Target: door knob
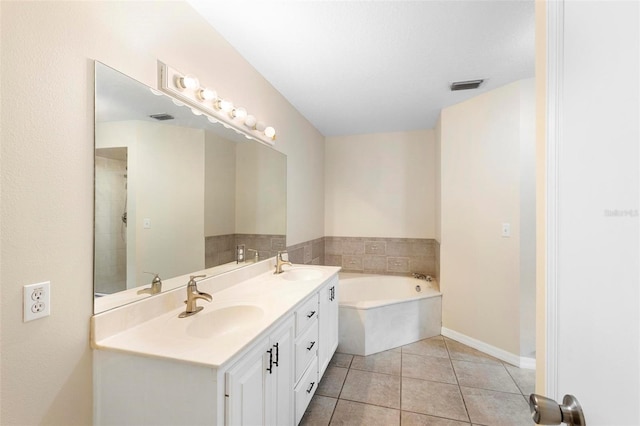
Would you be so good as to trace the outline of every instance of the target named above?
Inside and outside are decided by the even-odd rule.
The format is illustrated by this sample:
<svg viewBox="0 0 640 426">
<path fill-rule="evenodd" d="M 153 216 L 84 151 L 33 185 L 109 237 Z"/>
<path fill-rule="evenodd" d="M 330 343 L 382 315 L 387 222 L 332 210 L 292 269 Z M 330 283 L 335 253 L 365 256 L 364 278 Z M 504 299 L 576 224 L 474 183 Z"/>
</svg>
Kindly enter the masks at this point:
<svg viewBox="0 0 640 426">
<path fill-rule="evenodd" d="M 586 426 L 584 415 L 581 407 L 576 398 L 572 395 L 566 395 L 564 396 L 562 405 L 557 403 L 553 400 L 537 394 L 530 394 L 529 403 L 533 419 L 536 424 L 547 425 L 559 425 L 563 422 L 570 426 Z"/>
</svg>

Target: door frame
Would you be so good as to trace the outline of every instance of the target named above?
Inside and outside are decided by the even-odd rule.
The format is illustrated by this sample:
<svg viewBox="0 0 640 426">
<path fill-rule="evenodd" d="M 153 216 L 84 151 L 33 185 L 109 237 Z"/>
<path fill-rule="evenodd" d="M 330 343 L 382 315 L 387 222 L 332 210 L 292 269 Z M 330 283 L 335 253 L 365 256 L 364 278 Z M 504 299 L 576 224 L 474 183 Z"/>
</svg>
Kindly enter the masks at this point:
<svg viewBox="0 0 640 426">
<path fill-rule="evenodd" d="M 545 175 L 545 202 L 546 206 L 544 214 L 545 227 L 544 256 L 542 260 L 544 264 L 545 308 L 545 326 L 543 363 L 544 379 L 544 395 L 557 401 L 558 397 L 557 327 L 558 321 L 557 292 L 558 286 L 558 258 L 559 236 L 558 230 L 559 216 L 559 147 L 562 136 L 562 95 L 564 63 L 564 0 L 544 1 L 546 8 L 546 76 L 545 159 L 544 171 Z"/>
</svg>

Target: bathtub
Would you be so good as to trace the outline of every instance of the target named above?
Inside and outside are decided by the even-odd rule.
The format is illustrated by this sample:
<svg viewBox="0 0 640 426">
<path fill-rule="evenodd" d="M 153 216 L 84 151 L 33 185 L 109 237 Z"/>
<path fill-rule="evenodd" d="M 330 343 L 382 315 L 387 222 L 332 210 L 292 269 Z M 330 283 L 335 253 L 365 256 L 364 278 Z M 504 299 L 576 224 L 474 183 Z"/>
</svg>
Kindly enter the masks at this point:
<svg viewBox="0 0 640 426">
<path fill-rule="evenodd" d="M 360 355 L 364 356 L 402 346 L 422 339 L 439 335 L 441 331 L 441 294 L 435 281 L 429 282 L 411 277 L 347 273 L 339 273 L 339 339 L 338 352 Z"/>
</svg>

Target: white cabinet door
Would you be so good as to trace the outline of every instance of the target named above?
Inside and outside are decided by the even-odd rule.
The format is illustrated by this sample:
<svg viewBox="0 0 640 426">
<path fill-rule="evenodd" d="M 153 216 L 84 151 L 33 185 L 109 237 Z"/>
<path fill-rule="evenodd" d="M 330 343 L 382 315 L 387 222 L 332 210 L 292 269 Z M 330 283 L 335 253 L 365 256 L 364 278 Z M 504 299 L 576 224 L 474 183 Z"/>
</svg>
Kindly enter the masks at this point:
<svg viewBox="0 0 640 426">
<path fill-rule="evenodd" d="M 336 274 L 320 291 L 319 324 L 319 339 L 318 358 L 319 378 L 323 375 L 338 345 L 338 277 Z"/>
<path fill-rule="evenodd" d="M 289 425 L 293 425 L 294 419 L 293 391 L 294 385 L 294 324 L 293 317 L 292 317 L 271 334 L 270 343 L 271 346 L 269 356 L 271 359 L 270 369 L 267 373 L 266 381 L 267 387 L 266 424 L 280 426 Z"/>
<path fill-rule="evenodd" d="M 226 374 L 227 386 L 226 425 L 276 425 L 281 426 L 294 425 L 293 386 L 294 363 L 293 358 L 294 324 L 292 315 L 264 339 L 254 346 L 251 351 L 230 368 Z"/>
<path fill-rule="evenodd" d="M 226 374 L 227 386 L 226 425 L 244 425 L 249 426 L 265 424 L 265 375 L 269 360 L 266 352 L 270 345 L 268 339 L 263 339 L 253 350 L 231 368 Z"/>
</svg>

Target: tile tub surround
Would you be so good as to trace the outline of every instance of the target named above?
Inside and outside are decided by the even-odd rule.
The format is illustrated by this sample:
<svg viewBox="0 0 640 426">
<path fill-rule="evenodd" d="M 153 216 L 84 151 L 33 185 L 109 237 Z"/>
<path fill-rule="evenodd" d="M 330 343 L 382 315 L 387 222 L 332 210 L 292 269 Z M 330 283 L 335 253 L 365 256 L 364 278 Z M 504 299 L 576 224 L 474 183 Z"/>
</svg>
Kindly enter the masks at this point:
<svg viewBox="0 0 640 426">
<path fill-rule="evenodd" d="M 287 249 L 290 261 L 295 264 L 302 264 L 325 265 L 325 237 L 320 238 L 289 246 Z"/>
<path fill-rule="evenodd" d="M 275 256 L 277 252 L 285 249 L 286 235 L 252 234 L 226 234 L 228 235 L 211 236 L 205 237 L 205 267 L 208 268 L 228 263 L 236 260 L 236 245 L 245 244 L 245 250 L 250 249 L 258 250 L 260 260 L 266 259 Z M 247 253 L 246 260 L 252 262 L 253 254 Z"/>
<path fill-rule="evenodd" d="M 348 237 L 332 237 L 324 237 L 325 265 L 336 266 L 341 266 L 343 272 L 358 272 L 393 275 L 410 275 L 415 272 L 433 276 L 437 281 L 438 277 L 437 252 L 437 241 L 433 239 Z"/>
<path fill-rule="evenodd" d="M 460 426 L 467 425 L 504 426 L 535 425 L 529 416 L 528 395 L 533 392 L 536 371 L 520 369 L 448 338 L 437 336 L 388 351 L 364 357 L 339 353 L 335 354 L 300 424 L 306 425 L 366 424 L 370 426 L 417 425 Z"/>
</svg>

